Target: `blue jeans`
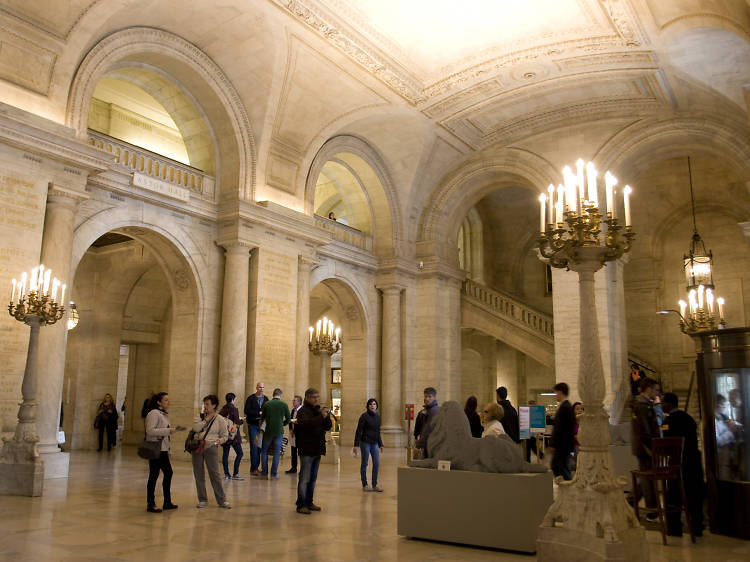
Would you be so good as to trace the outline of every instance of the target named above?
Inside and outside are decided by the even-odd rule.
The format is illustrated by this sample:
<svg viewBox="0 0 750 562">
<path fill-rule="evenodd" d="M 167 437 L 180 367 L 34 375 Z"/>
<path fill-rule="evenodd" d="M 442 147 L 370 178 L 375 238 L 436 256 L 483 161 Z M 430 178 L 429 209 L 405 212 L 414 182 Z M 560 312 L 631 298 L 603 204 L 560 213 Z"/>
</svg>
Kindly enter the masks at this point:
<svg viewBox="0 0 750 562">
<path fill-rule="evenodd" d="M 241 441 L 232 441 L 231 443 L 223 445 L 223 449 L 222 462 L 225 476 L 230 476 L 228 462 L 230 449 L 234 449 L 235 453 L 234 467 L 234 471 L 231 476 L 238 476 L 240 463 L 243 456 L 243 452 L 241 444 Z"/>
<path fill-rule="evenodd" d="M 362 456 L 360 469 L 362 485 L 367 487 L 367 475 L 368 457 L 372 455 L 372 486 L 377 487 L 377 482 L 379 466 L 379 448 L 377 443 L 369 443 L 361 442 L 360 447 Z"/>
<path fill-rule="evenodd" d="M 271 471 L 271 476 L 276 478 L 279 462 L 283 436 L 281 435 L 274 437 L 269 437 L 264 434 L 262 446 L 262 466 L 261 475 L 266 476 L 268 473 L 268 461 L 269 449 L 272 449 L 273 461 Z"/>
<path fill-rule="evenodd" d="M 250 445 L 251 459 L 250 473 L 257 471 L 260 464 L 260 456 L 261 448 L 257 447 L 253 444 L 256 436 L 259 431 L 259 425 L 250 424 L 248 428 L 249 430 Z"/>
<path fill-rule="evenodd" d="M 310 507 L 313 503 L 314 490 L 319 466 L 321 460 L 321 456 L 310 456 L 299 454 L 300 470 L 297 490 L 298 494 L 296 503 L 297 508 L 306 507 Z"/>
</svg>

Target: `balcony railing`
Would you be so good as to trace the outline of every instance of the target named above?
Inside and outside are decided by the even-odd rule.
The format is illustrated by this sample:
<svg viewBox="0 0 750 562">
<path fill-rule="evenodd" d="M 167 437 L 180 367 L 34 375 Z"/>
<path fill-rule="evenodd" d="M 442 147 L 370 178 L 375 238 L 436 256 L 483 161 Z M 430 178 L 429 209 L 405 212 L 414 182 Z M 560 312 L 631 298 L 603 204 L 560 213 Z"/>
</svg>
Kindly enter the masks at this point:
<svg viewBox="0 0 750 562">
<path fill-rule="evenodd" d="M 519 301 L 507 295 L 467 279 L 463 284 L 464 295 L 490 312 L 504 318 L 513 323 L 522 325 L 542 338 L 552 342 L 554 337 L 554 327 L 552 317 L 546 314 L 537 311 L 525 305 Z"/>
<path fill-rule="evenodd" d="M 315 221 L 317 226 L 331 233 L 335 240 L 351 245 L 366 251 L 372 251 L 372 237 L 356 229 L 335 221 L 315 215 Z"/>
<path fill-rule="evenodd" d="M 130 144 L 101 133 L 89 130 L 88 135 L 89 144 L 115 157 L 115 162 L 142 174 L 186 188 L 193 192 L 200 193 L 207 196 L 212 196 L 214 191 L 215 179 L 199 170 L 190 166 L 182 164 L 168 158 Z"/>
</svg>

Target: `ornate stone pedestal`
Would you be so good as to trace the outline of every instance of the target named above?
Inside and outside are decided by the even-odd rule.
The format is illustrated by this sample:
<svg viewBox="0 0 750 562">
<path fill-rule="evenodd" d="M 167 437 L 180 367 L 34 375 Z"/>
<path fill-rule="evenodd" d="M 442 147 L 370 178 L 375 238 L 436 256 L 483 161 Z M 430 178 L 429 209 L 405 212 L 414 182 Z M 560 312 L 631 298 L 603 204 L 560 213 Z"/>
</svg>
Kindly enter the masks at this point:
<svg viewBox="0 0 750 562">
<path fill-rule="evenodd" d="M 594 286 L 594 273 L 601 268 L 607 256 L 607 248 L 600 246 L 584 246 L 571 251 L 568 266 L 579 274 L 580 310 L 581 323 L 579 389 L 586 411 L 580 423 L 579 438 L 581 445 L 575 478 L 568 482 L 557 479 L 559 486 L 557 498 L 547 513 L 539 529 L 537 544 L 537 553 L 539 561 L 613 561 L 648 560 L 649 556 L 645 533 L 627 502 L 623 490 L 627 480 L 614 478 L 609 450 L 608 418 L 603 412 L 603 402 L 605 391 L 598 332 Z"/>
</svg>

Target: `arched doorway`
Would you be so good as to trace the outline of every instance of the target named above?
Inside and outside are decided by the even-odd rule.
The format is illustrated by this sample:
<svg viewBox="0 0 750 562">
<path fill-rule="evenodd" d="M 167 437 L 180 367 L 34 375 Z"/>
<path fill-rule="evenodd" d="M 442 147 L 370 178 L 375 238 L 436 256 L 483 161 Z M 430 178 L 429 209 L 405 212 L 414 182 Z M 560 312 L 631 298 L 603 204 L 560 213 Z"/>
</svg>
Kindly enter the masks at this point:
<svg viewBox="0 0 750 562">
<path fill-rule="evenodd" d="M 170 412 L 173 425 L 188 425 L 192 420 L 199 379 L 200 348 L 199 339 L 200 313 L 198 284 L 190 265 L 179 248 L 163 235 L 147 228 L 133 226 L 117 228 L 97 237 L 80 258 L 76 266 L 71 296 L 76 303 L 80 316 L 78 325 L 68 336 L 63 393 L 64 427 L 72 449 L 89 449 L 96 445 L 97 437 L 93 424 L 97 407 L 106 392 L 115 398 L 119 413 L 124 413 L 124 423 L 120 419 L 122 439 L 127 443 L 136 443 L 142 436 L 143 426 L 139 411 L 148 392 L 169 391 L 172 404 Z"/>
<path fill-rule="evenodd" d="M 341 445 L 352 445 L 358 417 L 364 410 L 367 398 L 374 396 L 379 399 L 379 392 L 373 364 L 371 359 L 374 355 L 369 348 L 368 325 L 363 306 L 357 294 L 350 284 L 339 278 L 327 278 L 322 280 L 312 288 L 310 296 L 310 325 L 314 325 L 316 321 L 324 316 L 342 328 L 342 347 L 339 356 L 334 355 L 329 362 L 326 357 L 312 358 L 309 364 L 309 385 L 321 390 L 321 404 L 337 407 L 340 413 L 337 428 Z"/>
</svg>

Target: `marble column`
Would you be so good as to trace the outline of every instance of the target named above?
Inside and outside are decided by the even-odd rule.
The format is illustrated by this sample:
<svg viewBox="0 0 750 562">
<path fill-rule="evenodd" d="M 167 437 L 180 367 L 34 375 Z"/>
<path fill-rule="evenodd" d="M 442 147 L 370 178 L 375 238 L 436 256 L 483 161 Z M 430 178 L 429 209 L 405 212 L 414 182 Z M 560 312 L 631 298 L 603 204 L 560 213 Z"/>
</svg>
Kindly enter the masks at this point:
<svg viewBox="0 0 750 562">
<path fill-rule="evenodd" d="M 242 242 L 230 242 L 221 245 L 225 248 L 225 267 L 222 300 L 222 312 L 218 384 L 219 398 L 222 402 L 226 393 L 233 392 L 243 401 L 245 394 L 246 362 L 248 318 L 248 298 L 250 247 Z"/>
<path fill-rule="evenodd" d="M 401 296 L 402 288 L 398 286 L 388 286 L 381 289 L 382 293 L 382 348 L 381 371 L 381 395 L 380 399 L 382 420 L 382 428 L 381 433 L 385 446 L 402 446 L 403 434 L 401 420 L 403 401 L 401 394 L 402 382 L 402 368 L 401 345 L 402 340 L 401 325 Z"/>
<path fill-rule="evenodd" d="M 51 326 L 44 327 L 39 341 L 37 426 L 40 438 L 38 449 L 45 468 L 45 478 L 67 477 L 69 457 L 59 449 L 57 441 L 64 376 L 67 338 L 67 314 L 62 320 Z M 79 203 L 89 197 L 84 193 L 50 184 L 47 198 L 41 254 L 41 263 L 52 270 L 52 275 L 67 285 L 66 294 L 70 295 L 72 285 L 71 265 L 76 209 Z"/>
<path fill-rule="evenodd" d="M 296 317 L 297 321 L 297 337 L 295 359 L 295 373 L 293 394 L 303 395 L 305 390 L 310 386 L 309 375 L 309 359 L 310 353 L 308 345 L 309 340 L 310 310 L 310 274 L 316 262 L 300 255 L 298 264 L 297 297 Z"/>
</svg>

